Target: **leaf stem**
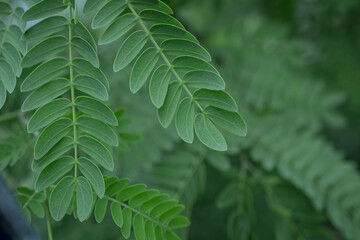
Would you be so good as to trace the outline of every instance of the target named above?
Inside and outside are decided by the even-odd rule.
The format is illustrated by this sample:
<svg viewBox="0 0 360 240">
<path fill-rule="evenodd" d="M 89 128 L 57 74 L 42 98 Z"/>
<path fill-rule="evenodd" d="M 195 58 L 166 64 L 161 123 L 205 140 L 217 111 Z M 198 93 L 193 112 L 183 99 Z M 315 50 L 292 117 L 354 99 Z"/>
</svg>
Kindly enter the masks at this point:
<svg viewBox="0 0 360 240">
<path fill-rule="evenodd" d="M 76 95 L 75 97 L 74 80 L 74 75 L 72 59 L 73 59 L 72 48 L 72 21 L 73 17 L 72 8 L 71 4 L 69 4 L 69 34 L 68 32 L 69 38 L 69 60 L 70 80 L 71 99 L 72 107 L 72 115 L 73 127 L 74 147 L 74 152 L 75 166 L 74 171 L 75 181 L 77 177 L 77 160 L 78 156 L 77 135 L 76 114 L 75 101 Z"/>
<path fill-rule="evenodd" d="M 197 106 L 202 113 L 204 113 L 204 110 L 198 102 L 194 99 L 193 95 L 184 83 L 184 82 L 176 71 L 173 66 L 165 55 L 160 47 L 150 32 L 147 28 L 145 24 L 141 18 L 129 2 L 127 4 L 130 10 L 136 17 L 137 18 L 140 25 L 147 34 L 149 37 L 149 38 L 153 44 L 160 54 L 160 55 L 166 64 L 172 72 L 175 77 L 186 92 L 189 96 L 192 101 L 194 101 Z"/>
<path fill-rule="evenodd" d="M 45 212 L 46 216 L 47 228 L 48 234 L 48 238 L 49 240 L 53 240 L 52 228 L 50 214 L 49 207 L 49 203 L 47 198 L 45 204 L 46 205 L 45 208 L 46 214 Z"/>
</svg>

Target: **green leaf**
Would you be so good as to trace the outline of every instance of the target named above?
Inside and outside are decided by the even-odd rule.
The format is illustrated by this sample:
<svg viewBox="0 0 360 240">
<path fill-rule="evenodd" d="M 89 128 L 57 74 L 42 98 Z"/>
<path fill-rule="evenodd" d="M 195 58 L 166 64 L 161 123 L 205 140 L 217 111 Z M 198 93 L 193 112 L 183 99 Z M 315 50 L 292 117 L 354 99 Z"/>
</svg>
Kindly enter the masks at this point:
<svg viewBox="0 0 360 240">
<path fill-rule="evenodd" d="M 239 113 L 235 112 L 231 112 L 221 109 L 214 107 L 207 107 L 205 110 L 206 113 L 208 118 L 212 120 L 215 124 L 221 127 L 225 130 L 233 134 L 240 136 L 246 136 L 247 132 L 247 127 L 245 122 Z"/>
<path fill-rule="evenodd" d="M 197 39 L 190 33 L 183 28 L 180 28 L 173 25 L 161 23 L 162 24 L 157 24 L 152 26 L 149 31 L 150 31 L 153 36 L 165 39 L 174 38 L 184 39 L 198 43 Z"/>
<path fill-rule="evenodd" d="M 63 98 L 59 98 L 61 99 L 56 99 L 45 105 L 41 107 L 33 114 L 28 123 L 27 129 L 29 133 L 32 133 L 41 129 L 49 124 L 55 120 L 71 112 L 71 104 L 70 100 Z"/>
<path fill-rule="evenodd" d="M 154 72 L 150 81 L 149 90 L 151 99 L 153 104 L 158 108 L 159 108 L 163 105 L 166 95 L 171 77 L 171 71 L 167 65 L 160 65 Z"/>
<path fill-rule="evenodd" d="M 0 79 L 0 109 L 2 108 L 6 100 L 6 89 L 4 85 Z"/>
<path fill-rule="evenodd" d="M 11 93 L 12 93 L 15 87 L 16 83 L 16 77 L 13 69 L 9 63 L 5 60 L 4 59 L 0 59 L 0 79 L 1 79 L 4 86 L 10 94 Z"/>
<path fill-rule="evenodd" d="M 19 27 L 15 25 L 11 25 L 8 32 L 8 37 L 15 47 L 19 50 L 22 55 L 25 55 L 27 51 L 27 43 L 22 39 L 23 33 L 23 32 Z"/>
<path fill-rule="evenodd" d="M 44 0 L 36 4 L 26 11 L 22 17 L 23 20 L 26 21 L 34 20 L 54 15 L 66 9 L 67 7 L 68 6 L 64 5 L 62 0 Z"/>
<path fill-rule="evenodd" d="M 180 28 L 184 28 L 182 24 L 177 20 L 173 17 L 167 14 L 160 11 L 154 10 L 149 10 L 144 10 L 140 12 L 140 16 L 142 20 L 151 24 L 156 24 L 163 23 L 172 25 Z"/>
<path fill-rule="evenodd" d="M 107 1 L 91 0 L 87 0 L 85 3 L 83 10 L 83 12 L 85 15 L 89 15 L 93 16 L 106 2 Z"/>
<path fill-rule="evenodd" d="M 97 29 L 105 26 L 111 22 L 126 9 L 126 1 L 124 0 L 118 0 L 116 1 L 111 1 L 105 4 L 96 14 L 92 21 L 91 25 L 93 29 Z"/>
<path fill-rule="evenodd" d="M 21 59 L 20 53 L 18 51 L 11 43 L 5 42 L 4 44 L 3 42 L 2 53 L 7 61 L 12 67 L 13 70 L 17 77 L 19 77 L 21 74 L 22 70 L 20 65 Z"/>
<path fill-rule="evenodd" d="M 45 217 L 45 212 L 43 207 L 38 201 L 32 200 L 31 200 L 28 205 L 31 210 L 37 217 L 41 218 Z"/>
<path fill-rule="evenodd" d="M 40 218 L 44 218 L 45 214 L 44 208 L 43 207 L 38 201 L 32 200 L 30 201 L 29 201 L 28 205 L 31 210 L 36 216 Z"/>
<path fill-rule="evenodd" d="M 128 208 L 124 208 L 123 211 L 123 225 L 121 229 L 122 234 L 125 239 L 128 239 L 131 233 L 132 219 L 132 211 Z"/>
<path fill-rule="evenodd" d="M 23 38 L 27 40 L 28 41 L 32 41 L 42 39 L 46 37 L 59 32 L 65 29 L 66 29 L 67 25 L 66 25 L 68 21 L 65 17 L 59 16 L 54 16 L 47 18 L 34 25 L 25 31 Z"/>
<path fill-rule="evenodd" d="M 135 63 L 132 69 L 130 77 L 130 89 L 132 93 L 135 93 L 140 90 L 140 89 L 145 83 L 147 79 L 151 73 L 157 62 L 159 58 L 159 56 L 158 51 L 154 48 L 149 48 L 143 52 L 139 57 Z"/>
<path fill-rule="evenodd" d="M 0 15 L 5 16 L 7 16 L 11 14 L 12 10 L 12 8 L 10 4 L 6 2 L 1 1 L 0 4 Z"/>
<path fill-rule="evenodd" d="M 171 199 L 173 200 L 168 200 L 163 202 L 159 204 L 151 210 L 150 215 L 151 217 L 156 218 L 178 204 L 178 202 L 179 201 Z"/>
<path fill-rule="evenodd" d="M 113 126 L 117 126 L 118 122 L 116 117 L 109 107 L 108 107 L 104 104 L 94 99 L 89 97 L 81 96 L 82 97 L 77 97 L 75 101 L 76 107 L 78 110 L 95 118 L 103 122 Z"/>
<path fill-rule="evenodd" d="M 14 9 L 13 22 L 14 24 L 20 27 L 20 29 L 24 32 L 26 28 L 26 22 L 21 19 L 21 18 L 25 11 L 22 7 L 17 7 Z"/>
<path fill-rule="evenodd" d="M 87 158 L 82 157 L 78 159 L 79 164 L 79 168 L 81 172 L 84 176 L 90 183 L 98 197 L 101 198 L 104 196 L 105 189 L 105 185 L 103 177 L 101 172 L 99 168 Z"/>
<path fill-rule="evenodd" d="M 112 171 L 114 168 L 114 162 L 110 152 L 109 151 L 103 144 L 94 138 L 89 136 L 82 136 L 78 138 L 78 142 L 81 150 L 87 154 L 91 157 L 98 163 L 106 169 Z"/>
<path fill-rule="evenodd" d="M 106 189 L 105 194 L 106 195 L 110 196 L 118 194 L 121 190 L 129 184 L 130 180 L 126 178 L 122 179 L 119 179 L 115 177 L 107 177 L 105 180 Z"/>
<path fill-rule="evenodd" d="M 66 92 L 70 89 L 69 80 L 68 80 L 64 78 L 60 78 L 52 81 L 42 86 L 30 94 L 25 100 L 21 108 L 23 112 L 29 111 L 35 109 L 48 103 L 57 97 L 60 96 Z"/>
<path fill-rule="evenodd" d="M 72 199 L 73 194 L 75 189 L 75 184 L 74 179 L 72 176 L 68 176 L 64 178 L 55 186 L 55 187 L 51 193 L 49 201 L 51 216 L 57 221 L 61 220 L 65 215 Z"/>
<path fill-rule="evenodd" d="M 197 70 L 206 70 L 212 72 L 216 74 L 219 74 L 217 70 L 209 63 L 199 58 L 191 56 L 179 56 L 181 57 L 176 57 L 172 62 L 173 65 L 176 70 L 181 71 L 187 72 Z"/>
<path fill-rule="evenodd" d="M 100 69 L 96 68 L 88 61 L 84 59 L 80 58 L 75 58 L 73 61 L 74 67 L 76 72 L 83 75 L 88 75 L 93 77 L 97 79 L 102 82 L 107 89 L 109 89 L 109 83 L 105 75 Z"/>
<path fill-rule="evenodd" d="M 87 41 L 79 37 L 76 36 L 71 39 L 71 43 L 75 50 L 82 56 L 86 59 L 94 66 L 97 68 L 99 67 L 99 62 L 96 51 L 95 50 Z"/>
<path fill-rule="evenodd" d="M 84 177 L 81 176 L 77 178 L 76 197 L 76 203 L 77 215 L 79 219 L 80 223 L 87 219 L 92 209 L 93 199 L 93 193 L 89 183 Z"/>
<path fill-rule="evenodd" d="M 72 126 L 72 122 L 70 119 L 66 118 L 62 118 L 54 122 L 50 125 L 44 129 L 44 130 L 40 135 L 36 142 L 34 149 L 34 155 L 35 159 L 38 159 L 42 157 L 57 143 L 70 132 Z"/>
<path fill-rule="evenodd" d="M 169 222 L 168 226 L 173 229 L 182 228 L 189 226 L 190 224 L 189 220 L 185 217 L 183 216 L 178 216 L 174 218 Z"/>
<path fill-rule="evenodd" d="M 120 204 L 116 203 L 117 202 L 112 202 L 111 207 L 111 213 L 113 220 L 118 227 L 121 228 L 123 225 L 123 219 L 122 210 Z"/>
<path fill-rule="evenodd" d="M 161 124 L 165 129 L 169 126 L 173 119 L 177 109 L 181 95 L 182 91 L 182 87 L 180 86 L 178 82 L 171 82 L 169 85 L 165 100 L 163 106 L 159 109 L 158 110 L 158 117 Z"/>
<path fill-rule="evenodd" d="M 98 199 L 96 205 L 95 204 L 95 209 L 94 216 L 95 214 L 95 219 L 97 223 L 101 223 L 103 220 L 105 216 L 108 203 L 108 200 L 105 198 L 101 199 Z"/>
<path fill-rule="evenodd" d="M 90 44 L 93 49 L 97 52 L 97 45 L 93 37 L 89 31 L 81 22 L 77 22 L 76 24 L 72 23 L 74 34 L 78 36 L 82 39 L 83 39 Z"/>
<path fill-rule="evenodd" d="M 235 101 L 230 95 L 223 91 L 210 90 L 204 89 L 200 89 L 196 91 L 195 91 L 193 95 L 193 96 L 196 100 L 198 103 L 212 106 L 216 107 L 233 112 L 235 112 L 238 110 L 237 105 Z"/>
<path fill-rule="evenodd" d="M 144 220 L 142 216 L 138 214 L 137 213 L 134 217 L 133 225 L 134 231 L 135 236 L 136 240 L 145 240 L 145 231 Z"/>
<path fill-rule="evenodd" d="M 208 147 L 214 150 L 219 151 L 226 151 L 227 149 L 227 145 L 223 136 L 221 133 L 214 125 L 204 114 L 200 113 L 196 115 L 195 120 L 195 130 L 196 134 L 201 142 Z"/>
<path fill-rule="evenodd" d="M 209 53 L 201 46 L 199 44 L 189 40 L 183 39 L 170 39 L 163 41 L 160 46 L 164 53 L 174 56 L 192 56 L 197 57 L 204 60 L 205 61 L 211 61 L 211 57 Z"/>
<path fill-rule="evenodd" d="M 95 137 L 101 141 L 111 146 L 117 146 L 118 144 L 118 139 L 116 134 L 111 127 L 110 127 L 106 124 L 100 121 L 90 117 L 84 116 L 80 116 L 76 121 L 80 130 L 86 133 Z"/>
<path fill-rule="evenodd" d="M 68 67 L 67 65 L 68 61 L 64 58 L 55 58 L 43 63 L 39 66 L 32 72 L 28 75 L 22 84 L 20 88 L 22 92 L 25 92 L 30 91 L 36 89 L 41 86 L 54 79 L 63 75 L 67 71 Z"/>
<path fill-rule="evenodd" d="M 119 192 L 117 196 L 117 200 L 122 201 L 120 202 L 126 201 L 130 199 L 140 193 L 146 189 L 146 185 L 142 184 L 134 184 L 136 185 L 129 186 L 123 189 Z"/>
<path fill-rule="evenodd" d="M 133 33 L 124 41 L 122 45 L 119 49 L 116 55 L 113 66 L 113 69 L 116 73 L 124 68 L 137 56 L 148 40 L 148 38 L 146 32 L 140 30 Z"/>
<path fill-rule="evenodd" d="M 168 199 L 170 197 L 166 194 L 160 194 L 156 196 L 143 203 L 140 208 L 140 211 L 143 212 L 147 212 L 154 208 L 156 206 L 160 203 Z"/>
<path fill-rule="evenodd" d="M 64 154 L 72 149 L 74 145 L 73 146 L 74 141 L 72 137 L 66 136 L 55 145 L 45 156 L 39 159 L 35 159 L 32 163 L 32 168 L 35 172 L 36 171 L 43 168 Z"/>
<path fill-rule="evenodd" d="M 128 13 L 121 16 L 114 21 L 105 31 L 100 37 L 99 41 L 99 45 L 104 45 L 112 42 L 118 39 L 124 35 L 136 25 L 136 17 L 133 13 Z"/>
<path fill-rule="evenodd" d="M 68 41 L 65 37 L 61 36 L 52 36 L 37 44 L 29 50 L 22 60 L 21 64 L 22 66 L 23 67 L 27 67 L 32 66 L 49 58 L 65 50 L 67 46 Z"/>
<path fill-rule="evenodd" d="M 148 1 L 136 0 L 132 0 L 131 3 L 133 5 L 138 8 L 146 9 L 150 9 L 157 10 L 163 12 L 167 14 L 173 14 L 173 12 L 171 8 L 163 2 L 161 1 Z"/>
<path fill-rule="evenodd" d="M 77 75 L 74 80 L 75 87 L 76 89 L 85 93 L 93 97 L 103 101 L 107 101 L 108 99 L 108 95 L 107 88 L 97 79 L 90 76 L 84 75 Z"/>
<path fill-rule="evenodd" d="M 185 206 L 181 205 L 178 205 L 174 207 L 162 214 L 161 215 L 159 218 L 159 222 L 164 223 L 168 221 L 173 218 L 173 217 L 177 215 L 185 209 Z"/>
<path fill-rule="evenodd" d="M 194 70 L 196 71 L 191 71 L 185 74 L 183 78 L 185 82 L 186 86 L 193 88 L 201 88 L 213 90 L 224 90 L 225 88 L 225 83 L 223 79 L 217 74 L 210 71 L 202 70 Z"/>
<path fill-rule="evenodd" d="M 143 203 L 149 200 L 153 197 L 159 194 L 159 191 L 154 189 L 150 189 L 150 190 L 143 191 L 143 192 L 135 196 L 129 200 L 129 205 L 133 207 L 137 207 L 141 205 Z"/>
<path fill-rule="evenodd" d="M 36 180 L 35 187 L 36 191 L 42 191 L 44 190 L 53 184 L 71 170 L 73 169 L 74 165 L 74 158 L 69 156 L 67 156 L 59 159 L 53 162 L 43 169 L 39 175 Z"/>
<path fill-rule="evenodd" d="M 171 230 L 167 230 L 165 234 L 167 240 L 181 240 L 181 238 L 176 234 L 172 231 Z"/>
<path fill-rule="evenodd" d="M 163 232 L 161 226 L 157 226 L 155 229 L 156 240 L 165 240 L 165 238 L 163 234 Z"/>
<path fill-rule="evenodd" d="M 146 239 L 149 240 L 156 240 L 155 231 L 155 229 L 153 223 L 149 220 L 147 220 L 145 224 L 145 231 Z"/>
<path fill-rule="evenodd" d="M 186 142 L 188 143 L 192 143 L 194 138 L 194 118 L 195 110 L 194 103 L 190 98 L 186 98 L 181 101 L 181 102 L 176 113 L 175 124 L 178 135 Z"/>
</svg>

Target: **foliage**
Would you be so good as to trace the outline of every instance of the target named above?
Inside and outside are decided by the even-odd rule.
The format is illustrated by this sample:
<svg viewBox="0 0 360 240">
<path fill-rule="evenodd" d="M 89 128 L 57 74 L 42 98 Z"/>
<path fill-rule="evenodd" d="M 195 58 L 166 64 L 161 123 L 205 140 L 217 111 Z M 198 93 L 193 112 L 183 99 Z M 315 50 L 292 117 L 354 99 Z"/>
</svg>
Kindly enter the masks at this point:
<svg viewBox="0 0 360 240">
<path fill-rule="evenodd" d="M 25 10 L 17 4 L 13 6 L 6 2 L 0 2 L 0 30 L 2 34 L 2 39 L 0 45 L 0 52 L 1 56 L 0 61 L 0 109 L 2 108 L 6 100 L 7 93 L 5 92 L 11 93 L 14 91 L 16 83 L 16 78 L 21 75 L 22 69 L 20 64 L 21 58 L 27 51 L 27 42 L 22 40 L 22 36 L 26 26 L 26 22 L 21 18 Z"/>
<path fill-rule="evenodd" d="M 355 0 L 345 3 L 311 1 L 215 0 L 180 1 L 140 0 L 14 0 L 0 3 L 0 168 L 27 218 L 42 237 L 73 239 L 260 239 L 272 240 L 293 239 L 360 239 L 359 216 L 359 175 L 356 162 L 345 159 L 358 158 L 358 145 L 354 137 L 358 127 L 360 101 L 356 90 L 359 86 L 357 79 L 360 60 L 354 52 L 359 49 L 354 43 L 359 31 L 350 26 L 360 6 Z"/>
</svg>

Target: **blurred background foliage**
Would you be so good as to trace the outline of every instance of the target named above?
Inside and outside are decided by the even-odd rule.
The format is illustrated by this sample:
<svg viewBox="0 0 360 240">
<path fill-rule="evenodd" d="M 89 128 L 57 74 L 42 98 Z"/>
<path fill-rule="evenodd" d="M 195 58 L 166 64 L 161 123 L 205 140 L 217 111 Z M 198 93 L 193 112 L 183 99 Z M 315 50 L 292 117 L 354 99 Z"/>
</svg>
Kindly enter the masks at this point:
<svg viewBox="0 0 360 240">
<path fill-rule="evenodd" d="M 229 150 L 226 154 L 210 151 L 197 142 L 191 145 L 180 142 L 173 125 L 168 129 L 163 129 L 158 122 L 155 109 L 151 104 L 147 88 L 143 88 L 138 95 L 131 94 L 128 85 L 129 68 L 115 74 L 112 70 L 112 62 L 115 55 L 114 46 L 119 46 L 119 42 L 99 48 L 101 67 L 111 81 L 110 104 L 114 110 L 123 109 L 118 130 L 121 141 L 120 147 L 114 151 L 116 162 L 116 176 L 130 178 L 134 182 L 145 183 L 171 195 L 186 206 L 185 213 L 191 218 L 192 226 L 186 231 L 181 233 L 184 239 L 279 239 L 360 239 L 360 198 L 354 198 L 350 204 L 334 202 L 337 197 L 346 198 L 348 193 L 340 186 L 341 193 L 329 193 L 320 191 L 316 182 L 330 174 L 338 174 L 344 185 L 350 182 L 356 185 L 348 191 L 358 190 L 360 149 L 360 2 L 356 0 L 339 1 L 329 0 L 166 0 L 174 10 L 175 15 L 199 40 L 210 52 L 227 85 L 227 89 L 238 102 L 240 111 L 249 125 L 249 136 L 242 139 L 229 135 Z M 0 144 L 1 168 L 6 168 L 4 175 L 10 188 L 20 185 L 32 186 L 36 175 L 30 171 L 33 136 L 26 136 L 22 123 L 27 117 L 20 114 L 18 122 L 1 124 L 0 135 Z M 92 218 L 85 223 L 74 225 L 74 220 L 70 217 L 59 223 L 54 224 L 55 234 L 65 239 L 120 239 L 119 231 L 108 218 L 99 226 Z M 12 94 L 2 112 L 11 112 L 20 108 L 22 96 Z M 40 234 L 45 236 L 45 224 L 35 217 L 31 220 Z M 295 162 L 295 169 L 290 167 L 289 161 Z M 85 19 L 90 16 L 80 16 Z"/>
</svg>

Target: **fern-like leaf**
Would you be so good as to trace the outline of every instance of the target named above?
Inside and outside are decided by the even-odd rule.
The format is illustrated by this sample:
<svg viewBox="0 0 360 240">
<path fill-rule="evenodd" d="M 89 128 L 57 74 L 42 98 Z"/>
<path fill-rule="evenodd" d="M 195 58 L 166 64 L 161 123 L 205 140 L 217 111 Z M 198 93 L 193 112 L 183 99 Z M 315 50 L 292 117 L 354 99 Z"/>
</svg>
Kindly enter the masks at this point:
<svg viewBox="0 0 360 240">
<path fill-rule="evenodd" d="M 22 107 L 23 112 L 37 109 L 30 119 L 28 125 L 28 132 L 42 131 L 35 144 L 33 170 L 40 170 L 35 186 L 36 191 L 42 191 L 55 184 L 49 199 L 50 211 L 55 220 L 60 220 L 67 212 L 73 198 L 75 199 L 77 211 L 73 214 L 81 221 L 85 220 L 91 211 L 93 192 L 100 198 L 104 196 L 105 187 L 101 171 L 97 165 L 111 171 L 114 167 L 110 146 L 118 146 L 118 138 L 112 127 L 118 124 L 117 119 L 111 109 L 101 102 L 108 99 L 109 82 L 99 68 L 99 63 L 95 41 L 87 29 L 73 14 L 76 4 L 73 0 L 64 5 L 63 1 L 44 0 L 35 4 L 21 17 L 25 20 L 32 20 L 46 17 L 25 32 L 24 38 L 28 40 L 37 40 L 36 44 L 27 52 L 22 61 L 22 66 L 27 67 L 40 63 L 26 78 L 20 87 L 22 92 L 32 92 L 25 100 Z M 69 12 L 69 18 L 52 15 L 65 10 Z M 73 176 L 68 174 L 72 169 L 74 172 Z"/>
<path fill-rule="evenodd" d="M 105 216 L 108 204 L 110 206 L 111 214 L 115 224 L 119 227 L 124 238 L 128 239 L 133 232 L 135 239 L 139 240 L 152 237 L 151 239 L 164 239 L 165 235 L 167 239 L 180 239 L 173 230 L 189 226 L 189 219 L 178 214 L 183 210 L 183 206 L 178 204 L 177 200 L 172 200 L 165 194 L 160 194 L 158 190 L 150 189 L 146 189 L 146 185 L 141 184 L 129 185 L 129 179 L 119 179 L 116 177 L 105 177 L 106 190 L 104 198 L 96 201 L 94 213 L 97 222 L 102 222 Z"/>
<path fill-rule="evenodd" d="M 344 161 L 342 154 L 334 150 L 332 146 L 322 139 L 309 132 L 300 133 L 296 128 L 286 128 L 278 127 L 274 128 L 274 122 L 279 123 L 278 118 L 265 118 L 259 121 L 254 121 L 254 131 L 247 144 L 256 144 L 251 151 L 251 155 L 254 160 L 262 164 L 265 169 L 270 170 L 277 169 L 280 175 L 291 182 L 296 186 L 304 191 L 311 199 L 316 209 L 320 210 L 325 209 L 330 219 L 335 226 L 342 230 L 347 239 L 356 239 L 360 237 L 359 216 L 358 212 L 353 210 L 359 208 L 359 194 L 353 194 L 359 192 L 359 187 L 360 177 L 355 167 L 350 163 Z"/>
<path fill-rule="evenodd" d="M 99 44 L 107 44 L 113 42 L 123 36 L 136 26 L 141 29 L 128 36 L 118 51 L 114 63 L 114 71 L 120 71 L 137 58 L 132 68 L 130 79 L 130 90 L 134 93 L 138 92 L 150 77 L 150 96 L 153 103 L 158 109 L 158 117 L 162 126 L 168 128 L 176 115 L 178 135 L 186 142 L 192 143 L 194 138 L 194 131 L 202 143 L 215 150 L 222 151 L 227 150 L 227 144 L 218 127 L 240 136 L 246 136 L 247 129 L 244 121 L 237 111 L 237 106 L 230 96 L 225 93 L 225 83 L 221 76 L 210 63 L 212 57 L 199 43 L 193 35 L 187 31 L 181 23 L 171 16 L 172 9 L 162 2 L 157 0 L 151 1 L 140 0 L 128 1 L 117 1 L 113 0 L 105 3 L 97 3 L 88 0 L 84 8 L 85 13 L 91 13 L 96 12 L 92 22 L 92 27 L 97 29 L 108 26 L 99 39 Z M 213 106 L 220 108 L 223 114 L 221 118 L 208 108 Z M 219 96 L 226 96 L 228 101 L 216 101 Z M 128 9 L 128 13 L 123 12 Z M 196 106 L 196 111 L 192 109 Z"/>
</svg>

